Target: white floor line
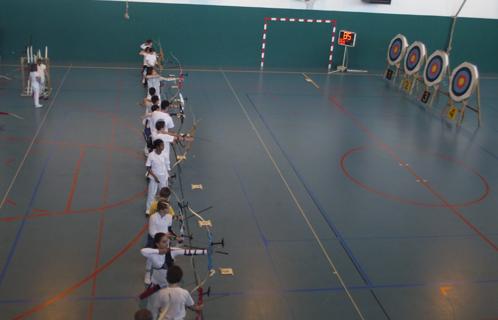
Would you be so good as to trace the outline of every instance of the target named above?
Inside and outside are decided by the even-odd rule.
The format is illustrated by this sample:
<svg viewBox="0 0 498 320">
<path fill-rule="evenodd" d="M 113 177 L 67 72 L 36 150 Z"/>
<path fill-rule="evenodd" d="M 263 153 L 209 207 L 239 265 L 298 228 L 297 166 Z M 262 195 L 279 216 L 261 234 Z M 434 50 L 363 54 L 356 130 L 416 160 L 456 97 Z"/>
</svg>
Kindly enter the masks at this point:
<svg viewBox="0 0 498 320">
<path fill-rule="evenodd" d="M 227 84 L 238 103 L 248 121 L 269 158 L 284 184 L 299 211 L 313 235 L 323 254 L 331 267 L 333 274 L 336 275 L 341 285 L 344 289 L 347 295 L 359 317 L 363 320 L 365 319 L 358 305 L 352 296 L 343 279 L 336 267 L 331 257 L 326 250 L 324 245 L 318 236 L 314 228 L 305 212 L 283 174 L 282 171 L 276 162 L 269 149 L 264 141 L 255 125 L 234 89 L 231 83 L 222 69 L 221 72 Z"/>
<path fill-rule="evenodd" d="M 303 74 L 304 71 L 306 74 L 314 75 L 337 76 L 337 74 L 329 75 L 326 71 L 322 72 L 317 71 L 313 72 L 305 71 L 263 70 L 264 71 L 253 69 L 255 70 L 245 69 L 223 69 L 224 72 L 231 73 L 244 73 L 267 74 Z M 141 70 L 141 67 L 117 66 L 102 66 L 80 65 L 71 65 L 72 69 L 90 69 L 113 70 Z M 218 68 L 183 68 L 184 71 L 199 72 L 213 72 L 218 73 L 222 69 Z M 348 74 L 341 74 L 341 76 L 382 76 L 382 74 L 371 73 L 355 74 L 350 73 Z M 51 65 L 51 68 L 68 68 L 68 65 Z M 1 64 L 1 66 L 12 67 L 21 67 L 17 64 Z M 179 71 L 179 68 L 169 68 L 164 70 L 165 72 L 170 71 Z"/>
<path fill-rule="evenodd" d="M 337 76 L 366 77 L 383 77 L 384 73 L 354 73 L 330 74 L 326 71 L 322 72 L 296 71 L 260 70 L 232 69 L 210 68 L 183 68 L 184 71 L 201 72 L 220 72 L 220 70 L 230 73 L 250 73 L 273 74 L 303 74 L 303 72 L 310 75 L 323 75 L 335 77 Z M 71 67 L 73 69 L 92 69 L 115 70 L 139 70 L 143 68 L 141 67 L 113 66 L 102 66 L 80 65 L 51 65 L 52 68 L 67 68 Z M 481 75 L 479 79 L 492 80 L 498 80 L 498 76 L 491 76 Z M 0 64 L 0 66 L 11 67 L 20 67 L 20 64 Z M 178 68 L 170 68 L 164 70 L 181 70 Z"/>
<path fill-rule="evenodd" d="M 50 104 L 47 109 L 46 113 L 42 119 L 40 124 L 32 139 L 30 144 L 27 149 L 13 177 L 0 203 L 0 209 L 3 207 L 14 184 L 18 176 L 21 171 L 26 160 L 33 146 L 35 141 L 39 134 L 42 128 L 45 123 L 48 116 L 65 81 L 71 69 L 71 66 L 69 66 L 61 81 L 60 85 L 58 87 Z M 35 109 L 33 106 L 33 112 Z"/>
</svg>

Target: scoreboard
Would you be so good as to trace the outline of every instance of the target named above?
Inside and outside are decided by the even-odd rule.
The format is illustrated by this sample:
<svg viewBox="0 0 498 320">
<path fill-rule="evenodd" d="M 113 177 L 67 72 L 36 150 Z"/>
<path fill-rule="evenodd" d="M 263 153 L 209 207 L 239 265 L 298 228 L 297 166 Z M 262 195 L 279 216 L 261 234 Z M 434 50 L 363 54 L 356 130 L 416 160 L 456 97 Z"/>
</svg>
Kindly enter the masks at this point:
<svg viewBox="0 0 498 320">
<path fill-rule="evenodd" d="M 339 36 L 338 43 L 339 45 L 349 47 L 353 47 L 355 46 L 356 38 L 356 33 L 351 31 L 341 30 L 339 32 Z"/>
</svg>

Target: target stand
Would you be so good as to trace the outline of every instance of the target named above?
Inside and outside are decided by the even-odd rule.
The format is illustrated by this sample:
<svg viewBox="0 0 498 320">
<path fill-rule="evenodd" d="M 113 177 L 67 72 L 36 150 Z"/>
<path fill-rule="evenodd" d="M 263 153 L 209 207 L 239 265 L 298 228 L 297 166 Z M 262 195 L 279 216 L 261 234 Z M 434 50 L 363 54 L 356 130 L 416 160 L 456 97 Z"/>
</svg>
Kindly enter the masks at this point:
<svg viewBox="0 0 498 320">
<path fill-rule="evenodd" d="M 404 60 L 404 75 L 402 81 L 400 82 L 400 86 L 406 93 L 412 95 L 414 88 L 418 87 L 418 82 L 421 78 L 419 72 L 422 67 L 426 61 L 426 48 L 424 44 L 418 41 L 414 41 L 408 48 Z"/>
<path fill-rule="evenodd" d="M 405 55 L 407 50 L 408 44 L 407 38 L 401 34 L 397 34 L 391 41 L 388 47 L 387 56 L 387 64 L 385 72 L 384 71 L 384 76 L 386 80 L 391 81 L 391 80 L 395 83 L 399 73 L 400 68 L 400 64 Z"/>
<path fill-rule="evenodd" d="M 479 74 L 476 66 L 468 62 L 464 62 L 454 69 L 450 76 L 449 89 L 449 98 L 447 106 L 443 111 L 443 116 L 446 116 L 449 121 L 456 121 L 458 127 L 462 125 L 464 118 L 466 109 L 469 109 L 477 114 L 477 123 L 479 128 L 481 124 L 480 92 L 479 81 Z M 469 104 L 473 96 L 476 104 L 473 106 Z"/>
<path fill-rule="evenodd" d="M 21 96 L 32 96 L 31 82 L 29 78 L 30 71 L 30 67 L 34 62 L 35 64 L 39 58 L 46 67 L 45 88 L 41 95 L 47 99 L 51 94 L 52 90 L 50 75 L 50 60 L 48 56 L 48 47 L 45 47 L 44 57 L 39 49 L 37 53 L 33 53 L 33 46 L 28 46 L 26 50 L 26 55 L 20 58 L 21 69 L 22 89 Z"/>
<path fill-rule="evenodd" d="M 449 73 L 449 57 L 446 52 L 441 50 L 437 50 L 428 57 L 423 73 L 423 77 L 425 88 L 421 96 L 420 97 L 420 101 L 431 108 L 433 104 L 435 98 L 440 91 L 440 87 L 443 80 Z"/>
</svg>

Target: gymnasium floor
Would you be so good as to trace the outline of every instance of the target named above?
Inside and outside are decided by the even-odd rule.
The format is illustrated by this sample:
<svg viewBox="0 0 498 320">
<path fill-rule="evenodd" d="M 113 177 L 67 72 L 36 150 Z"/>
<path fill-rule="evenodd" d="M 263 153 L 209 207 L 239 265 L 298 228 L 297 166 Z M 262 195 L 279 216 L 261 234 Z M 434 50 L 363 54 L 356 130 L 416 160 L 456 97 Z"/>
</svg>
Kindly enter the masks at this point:
<svg viewBox="0 0 498 320">
<path fill-rule="evenodd" d="M 337 75 L 267 72 L 189 71 L 184 91 L 188 99 L 185 131 L 189 130 L 194 118 L 199 121 L 196 140 L 181 169 L 186 198 L 194 209 L 214 208 L 202 214 L 213 223 L 215 239 L 225 238 L 227 255 L 214 255 L 213 266 L 234 268 L 234 276 L 215 275 L 207 281 L 213 292 L 205 300 L 204 319 L 498 319 L 498 194 L 498 142 L 498 78 L 481 80 L 484 126 L 475 131 L 475 117 L 469 113 L 461 129 L 441 119 L 438 110 L 428 111 L 375 75 Z M 21 97 L 18 80 L 0 82 L 0 111 L 17 113 L 25 120 L 0 116 L 0 196 L 4 198 L 0 212 L 0 319 L 130 319 L 139 306 L 137 296 L 143 289 L 144 260 L 138 251 L 145 242 L 144 194 L 146 185 L 140 119 L 143 110 L 136 103 L 145 95 L 138 82 L 138 69 L 60 67 L 52 70 L 54 94 L 41 110 L 34 110 L 30 98 Z M 183 284 L 188 289 L 194 288 L 193 273 L 189 258 L 177 259 L 187 274 Z M 205 232 L 191 222 L 195 245 L 207 245 Z M 196 270 L 203 278 L 208 270 L 205 257 L 196 257 Z M 3 67 L 1 73 L 15 73 L 15 67 Z M 191 190 L 190 184 L 203 184 L 203 190 Z M 172 188 L 179 192 L 178 180 Z"/>
</svg>

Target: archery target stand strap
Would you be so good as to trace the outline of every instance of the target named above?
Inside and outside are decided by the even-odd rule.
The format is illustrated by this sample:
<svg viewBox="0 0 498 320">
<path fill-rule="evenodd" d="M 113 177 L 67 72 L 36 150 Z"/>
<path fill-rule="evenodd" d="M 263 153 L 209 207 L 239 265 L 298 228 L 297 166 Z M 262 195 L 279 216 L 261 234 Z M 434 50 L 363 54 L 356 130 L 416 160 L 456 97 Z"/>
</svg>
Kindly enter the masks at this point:
<svg viewBox="0 0 498 320">
<path fill-rule="evenodd" d="M 387 64 L 384 76 L 386 80 L 390 81 L 392 80 L 395 84 L 400 69 L 401 63 L 406 53 L 408 46 L 408 41 L 406 37 L 401 34 L 397 34 L 391 41 L 388 47 L 387 54 Z"/>
<path fill-rule="evenodd" d="M 449 84 L 449 98 L 447 106 L 443 110 L 443 116 L 446 116 L 450 120 L 456 120 L 458 126 L 462 125 L 464 118 L 466 109 L 469 109 L 477 114 L 477 124 L 479 128 L 481 124 L 481 105 L 479 79 L 479 74 L 476 66 L 468 62 L 464 62 L 454 69 L 451 74 Z M 469 104 L 473 101 L 474 105 Z"/>
<path fill-rule="evenodd" d="M 353 69 L 349 69 L 348 66 L 349 59 L 348 54 L 348 48 L 352 47 L 351 48 L 355 47 L 356 39 L 356 33 L 351 31 L 341 30 L 340 29 L 339 34 L 338 45 L 343 46 L 344 50 L 343 56 L 342 65 L 338 66 L 336 70 L 327 73 L 329 74 L 338 73 L 367 73 L 367 70 Z"/>
<path fill-rule="evenodd" d="M 423 79 L 425 88 L 420 97 L 420 101 L 431 108 L 433 104 L 435 98 L 440 91 L 441 84 L 446 77 L 450 74 L 449 65 L 449 56 L 445 51 L 437 50 L 430 55 L 425 66 L 423 73 Z"/>
<path fill-rule="evenodd" d="M 426 46 L 421 42 L 415 40 L 408 48 L 405 56 L 403 65 L 404 73 L 402 80 L 400 84 L 400 89 L 402 89 L 408 94 L 413 94 L 414 89 L 418 86 L 418 82 L 421 78 L 419 72 L 426 63 Z"/>
</svg>

